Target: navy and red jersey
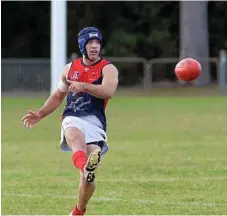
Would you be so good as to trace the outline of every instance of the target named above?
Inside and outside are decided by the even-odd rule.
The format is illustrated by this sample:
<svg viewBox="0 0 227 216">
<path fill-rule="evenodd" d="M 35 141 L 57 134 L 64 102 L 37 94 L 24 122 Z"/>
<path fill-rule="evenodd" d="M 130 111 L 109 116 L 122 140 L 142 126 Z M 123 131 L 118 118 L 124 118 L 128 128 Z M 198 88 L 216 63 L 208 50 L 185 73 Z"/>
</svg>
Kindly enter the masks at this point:
<svg viewBox="0 0 227 216">
<path fill-rule="evenodd" d="M 67 103 L 64 109 L 63 114 L 63 118 L 67 116 L 75 116 L 79 117 L 84 116 L 95 115 L 99 119 L 103 126 L 103 128 L 106 132 L 106 122 L 105 109 L 107 105 L 108 100 L 101 99 L 94 96 L 85 91 L 80 92 L 73 96 L 70 91 L 67 95 Z M 66 78 L 68 80 L 88 83 L 98 85 L 102 83 L 102 69 L 108 64 L 113 64 L 107 60 L 102 58 L 94 64 L 89 66 L 84 64 L 81 58 L 77 58 L 72 62 L 71 67 Z"/>
</svg>

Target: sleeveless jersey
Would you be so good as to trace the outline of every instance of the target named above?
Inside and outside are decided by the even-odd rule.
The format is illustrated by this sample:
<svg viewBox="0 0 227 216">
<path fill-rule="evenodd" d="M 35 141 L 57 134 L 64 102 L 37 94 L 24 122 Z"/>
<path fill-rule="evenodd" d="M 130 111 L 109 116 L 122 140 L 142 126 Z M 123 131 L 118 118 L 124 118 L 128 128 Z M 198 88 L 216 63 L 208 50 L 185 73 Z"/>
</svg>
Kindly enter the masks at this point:
<svg viewBox="0 0 227 216">
<path fill-rule="evenodd" d="M 63 118 L 67 116 L 85 117 L 86 116 L 93 115 L 97 117 L 102 124 L 104 131 L 106 131 L 106 122 L 105 109 L 107 105 L 108 100 L 101 99 L 94 96 L 85 91 L 80 92 L 73 96 L 70 91 L 67 95 L 67 102 L 63 112 Z M 70 69 L 66 78 L 73 81 L 84 82 L 96 85 L 102 84 L 102 68 L 108 64 L 112 64 L 111 62 L 105 59 L 101 58 L 99 61 L 92 65 L 88 66 L 83 63 L 82 58 L 78 58 L 73 61 Z"/>
</svg>

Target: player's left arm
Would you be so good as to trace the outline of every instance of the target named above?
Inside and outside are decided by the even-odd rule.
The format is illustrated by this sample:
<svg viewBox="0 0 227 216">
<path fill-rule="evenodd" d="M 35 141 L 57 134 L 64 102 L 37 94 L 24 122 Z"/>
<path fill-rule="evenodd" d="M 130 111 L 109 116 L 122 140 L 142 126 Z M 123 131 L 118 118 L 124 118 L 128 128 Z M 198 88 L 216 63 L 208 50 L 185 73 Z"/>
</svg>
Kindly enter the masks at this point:
<svg viewBox="0 0 227 216">
<path fill-rule="evenodd" d="M 103 68 L 102 73 L 103 78 L 102 83 L 101 85 L 90 84 L 88 83 L 84 83 L 84 90 L 96 97 L 103 99 L 110 99 L 115 93 L 117 89 L 118 83 L 118 71 L 116 67 L 112 64 L 108 64 Z"/>
</svg>

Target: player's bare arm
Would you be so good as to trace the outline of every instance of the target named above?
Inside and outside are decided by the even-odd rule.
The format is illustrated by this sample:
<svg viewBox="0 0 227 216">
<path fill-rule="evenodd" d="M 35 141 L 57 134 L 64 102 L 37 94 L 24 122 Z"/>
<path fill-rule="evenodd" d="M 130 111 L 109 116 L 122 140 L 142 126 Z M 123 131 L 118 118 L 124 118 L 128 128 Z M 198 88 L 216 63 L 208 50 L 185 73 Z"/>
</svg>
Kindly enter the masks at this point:
<svg viewBox="0 0 227 216">
<path fill-rule="evenodd" d="M 63 101 L 68 92 L 68 86 L 66 83 L 66 75 L 68 72 L 68 66 L 65 66 L 64 70 L 61 77 L 59 85 L 55 92 L 49 97 L 43 106 L 39 111 L 33 111 L 29 110 L 28 113 L 22 119 L 23 122 L 26 127 L 31 129 L 32 125 L 33 125 L 40 121 L 41 119 L 50 114 L 58 108 Z"/>
<path fill-rule="evenodd" d="M 101 85 L 97 85 L 86 83 L 81 83 L 74 81 L 69 81 L 71 84 L 69 88 L 69 91 L 74 93 L 75 94 L 80 91 L 84 90 L 96 97 L 103 99 L 109 99 L 115 94 L 118 84 L 118 72 L 117 68 L 113 65 L 111 64 L 109 64 L 104 67 L 102 72 L 103 74 L 103 80 Z"/>
</svg>

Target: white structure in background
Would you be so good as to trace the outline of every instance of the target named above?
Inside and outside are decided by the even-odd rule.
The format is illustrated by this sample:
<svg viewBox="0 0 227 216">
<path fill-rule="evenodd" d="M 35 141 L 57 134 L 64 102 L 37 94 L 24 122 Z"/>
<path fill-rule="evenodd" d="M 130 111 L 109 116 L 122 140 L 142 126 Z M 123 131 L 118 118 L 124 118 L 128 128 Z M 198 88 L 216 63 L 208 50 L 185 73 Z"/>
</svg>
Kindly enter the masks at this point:
<svg viewBox="0 0 227 216">
<path fill-rule="evenodd" d="M 66 63 L 66 52 L 67 28 L 66 30 L 67 22 L 67 2 L 64 0 L 51 0 L 51 53 L 51 87 L 50 92 L 52 93 L 56 89 L 62 72 Z"/>
</svg>

